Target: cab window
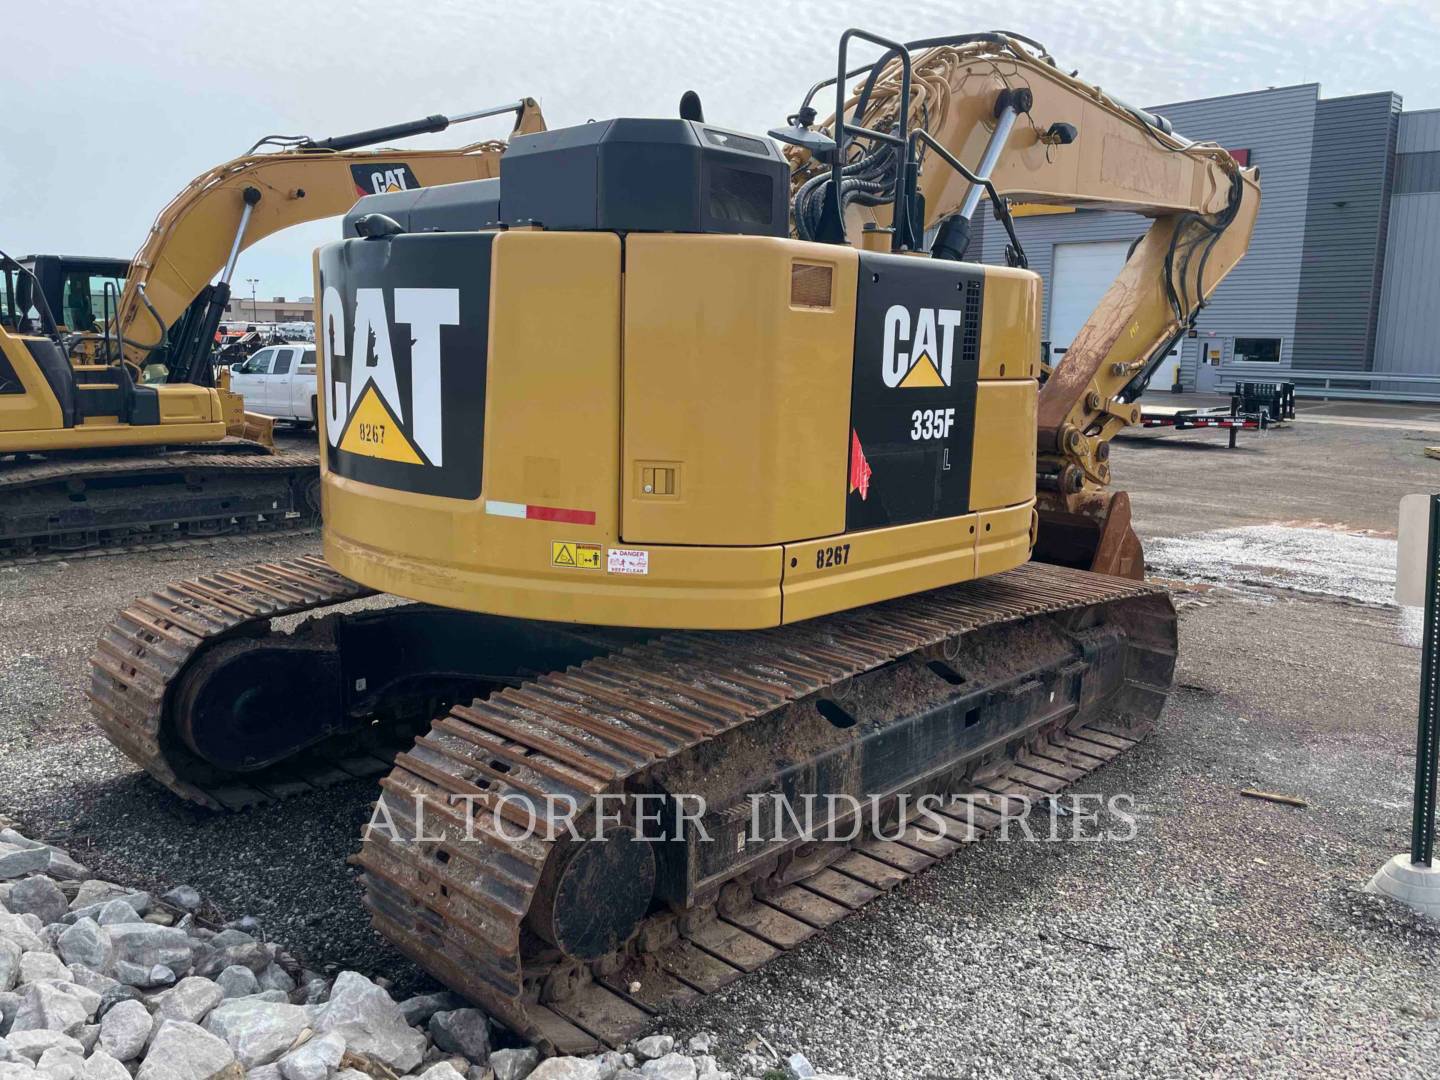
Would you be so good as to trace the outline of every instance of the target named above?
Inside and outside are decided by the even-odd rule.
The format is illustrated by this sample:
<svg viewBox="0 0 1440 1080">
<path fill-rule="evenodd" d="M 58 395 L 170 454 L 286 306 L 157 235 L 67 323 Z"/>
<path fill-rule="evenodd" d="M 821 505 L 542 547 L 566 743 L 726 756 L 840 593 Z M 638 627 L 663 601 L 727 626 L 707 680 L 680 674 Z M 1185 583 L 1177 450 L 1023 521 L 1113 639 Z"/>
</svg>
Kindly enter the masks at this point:
<svg viewBox="0 0 1440 1080">
<path fill-rule="evenodd" d="M 264 375 L 270 372 L 272 363 L 277 349 L 262 349 L 253 355 L 243 363 L 239 370 L 239 374 L 254 375 Z"/>
<path fill-rule="evenodd" d="M 25 389 L 9 359 L 4 353 L 0 351 L 0 395 L 15 394 L 23 394 Z"/>
<path fill-rule="evenodd" d="M 294 355 L 299 350 L 291 349 L 279 349 L 276 354 L 276 358 L 271 373 L 277 375 L 287 374 L 291 371 Z"/>
<path fill-rule="evenodd" d="M 15 302 L 13 282 L 13 271 L 6 269 L 0 269 L 0 326 L 13 330 L 17 327 L 18 319 L 15 310 Z"/>
<path fill-rule="evenodd" d="M 61 322 L 72 330 L 85 331 L 101 330 L 105 306 L 104 292 L 107 284 L 113 284 L 114 292 L 110 301 L 113 315 L 113 309 L 123 291 L 126 279 L 122 276 L 76 271 L 65 275 L 63 283 L 62 310 L 57 316 Z"/>
</svg>

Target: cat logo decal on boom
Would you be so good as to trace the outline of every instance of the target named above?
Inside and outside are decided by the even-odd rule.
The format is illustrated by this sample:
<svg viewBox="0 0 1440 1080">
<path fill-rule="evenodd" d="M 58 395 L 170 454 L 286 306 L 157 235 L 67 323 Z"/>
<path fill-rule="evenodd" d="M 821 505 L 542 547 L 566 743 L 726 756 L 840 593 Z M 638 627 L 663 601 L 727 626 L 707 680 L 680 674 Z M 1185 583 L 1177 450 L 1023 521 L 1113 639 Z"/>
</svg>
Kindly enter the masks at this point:
<svg viewBox="0 0 1440 1080">
<path fill-rule="evenodd" d="M 403 163 L 382 163 L 367 165 L 351 165 L 351 171 L 357 195 L 362 196 L 417 189 L 422 186 L 409 166 Z"/>
</svg>

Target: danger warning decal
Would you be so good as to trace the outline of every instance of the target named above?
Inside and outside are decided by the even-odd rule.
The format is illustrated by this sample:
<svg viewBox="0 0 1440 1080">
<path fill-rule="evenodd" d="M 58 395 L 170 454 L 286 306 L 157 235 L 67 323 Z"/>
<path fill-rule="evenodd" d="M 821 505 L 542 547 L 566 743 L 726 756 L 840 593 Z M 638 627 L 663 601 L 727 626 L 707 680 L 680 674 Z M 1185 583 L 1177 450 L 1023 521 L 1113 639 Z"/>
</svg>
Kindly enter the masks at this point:
<svg viewBox="0 0 1440 1080">
<path fill-rule="evenodd" d="M 409 166 L 403 163 L 382 163 L 378 164 L 357 164 L 350 167 L 357 195 L 363 196 L 400 191 L 412 190 L 422 186 Z"/>
<path fill-rule="evenodd" d="M 980 267 L 862 252 L 860 258 L 847 485 L 846 530 L 851 531 L 957 516 L 968 512 L 984 276 Z"/>
<path fill-rule="evenodd" d="M 397 236 L 387 241 L 350 240 L 320 249 L 320 370 L 329 470 L 354 480 L 424 494 L 474 500 L 481 491 L 491 237 L 485 234 Z"/>
</svg>

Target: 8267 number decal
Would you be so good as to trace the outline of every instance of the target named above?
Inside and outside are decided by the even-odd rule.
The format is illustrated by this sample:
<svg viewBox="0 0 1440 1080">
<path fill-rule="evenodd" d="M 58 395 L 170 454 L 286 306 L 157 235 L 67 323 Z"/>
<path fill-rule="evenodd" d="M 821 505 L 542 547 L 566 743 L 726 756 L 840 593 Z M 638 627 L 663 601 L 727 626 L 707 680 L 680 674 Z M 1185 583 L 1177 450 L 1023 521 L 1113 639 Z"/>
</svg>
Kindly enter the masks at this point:
<svg viewBox="0 0 1440 1080">
<path fill-rule="evenodd" d="M 816 554 L 816 568 L 821 569 L 839 566 L 848 564 L 851 546 L 849 543 L 818 548 Z"/>
</svg>

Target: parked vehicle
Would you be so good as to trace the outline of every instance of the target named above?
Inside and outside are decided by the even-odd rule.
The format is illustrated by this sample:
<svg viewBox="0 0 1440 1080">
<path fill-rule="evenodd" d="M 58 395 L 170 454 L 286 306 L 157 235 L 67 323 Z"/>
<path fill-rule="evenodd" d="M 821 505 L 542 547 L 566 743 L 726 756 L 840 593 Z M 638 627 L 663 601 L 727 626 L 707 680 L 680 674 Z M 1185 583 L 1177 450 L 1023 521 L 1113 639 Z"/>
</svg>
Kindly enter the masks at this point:
<svg viewBox="0 0 1440 1080">
<path fill-rule="evenodd" d="M 231 390 L 243 396 L 248 410 L 306 426 L 314 424 L 317 414 L 316 350 L 314 344 L 295 343 L 263 347 L 231 369 Z"/>
</svg>

